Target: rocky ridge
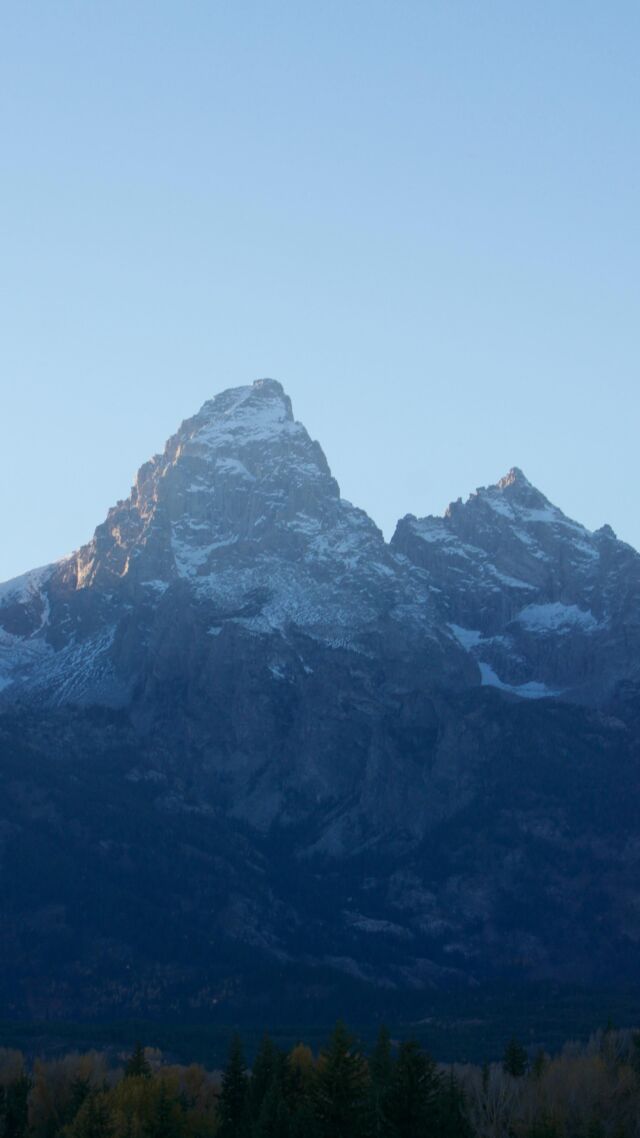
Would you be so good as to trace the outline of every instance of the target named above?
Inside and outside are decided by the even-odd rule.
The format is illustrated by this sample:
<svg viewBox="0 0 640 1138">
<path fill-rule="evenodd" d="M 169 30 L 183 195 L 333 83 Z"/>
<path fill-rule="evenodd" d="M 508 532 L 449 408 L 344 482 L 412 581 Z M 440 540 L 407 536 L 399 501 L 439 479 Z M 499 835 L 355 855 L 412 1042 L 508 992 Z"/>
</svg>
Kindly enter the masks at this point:
<svg viewBox="0 0 640 1138">
<path fill-rule="evenodd" d="M 444 607 L 452 632 L 478 663 L 483 683 L 526 698 L 557 697 L 598 705 L 611 698 L 621 683 L 638 680 L 640 656 L 640 556 L 633 548 L 617 540 L 609 525 L 593 533 L 569 518 L 530 483 L 517 467 L 497 483 L 449 506 L 444 516 L 419 519 L 409 515 L 400 521 L 390 545 L 425 570 Z"/>
</svg>

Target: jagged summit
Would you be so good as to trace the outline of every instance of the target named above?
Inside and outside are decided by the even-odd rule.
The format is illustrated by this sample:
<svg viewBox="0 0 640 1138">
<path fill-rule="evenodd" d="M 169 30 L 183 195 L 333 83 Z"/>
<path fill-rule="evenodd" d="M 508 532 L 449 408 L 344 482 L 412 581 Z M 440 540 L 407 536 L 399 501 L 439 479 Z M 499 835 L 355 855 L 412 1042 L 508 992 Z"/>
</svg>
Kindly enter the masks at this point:
<svg viewBox="0 0 640 1138">
<path fill-rule="evenodd" d="M 213 478 L 216 471 L 215 460 L 242 452 L 246 457 L 252 450 L 263 471 L 269 448 L 273 449 L 272 461 L 277 459 L 276 447 L 289 447 L 291 462 L 295 461 L 301 447 L 313 450 L 315 461 L 322 469 L 323 473 L 329 473 L 327 464 L 318 444 L 311 441 L 303 425 L 294 419 L 291 401 L 278 381 L 271 379 L 260 379 L 249 385 L 227 389 L 205 402 L 197 414 L 183 422 L 177 433 L 168 442 L 163 453 L 152 460 L 151 469 L 159 464 L 178 464 L 193 456 L 209 460 L 208 475 Z M 143 469 L 146 475 L 149 469 L 148 463 Z"/>
<path fill-rule="evenodd" d="M 450 519 L 471 508 L 480 510 L 488 508 L 505 517 L 515 517 L 513 511 L 524 510 L 522 517 L 526 520 L 543 521 L 545 512 L 548 520 L 553 516 L 557 520 L 564 518 L 562 512 L 553 505 L 540 490 L 532 484 L 519 467 L 513 467 L 494 484 L 479 487 L 469 495 L 465 502 L 461 497 L 449 504 L 444 513 L 444 519 Z M 538 514 L 531 513 L 527 514 L 526 511 L 539 510 Z M 433 521 L 437 522 L 437 517 L 430 516 Z"/>
<path fill-rule="evenodd" d="M 513 466 L 497 483 L 497 488 L 502 489 L 515 485 L 526 487 L 531 487 L 531 484 L 519 467 Z"/>
<path fill-rule="evenodd" d="M 198 413 L 184 422 L 162 452 L 144 465 L 138 473 L 130 498 L 114 507 L 91 541 L 77 553 L 77 586 L 84 587 L 125 577 L 169 583 L 178 577 L 202 581 L 232 555 L 244 554 L 244 561 L 254 561 L 261 547 L 269 544 L 277 531 L 287 525 L 293 534 L 301 516 L 325 520 L 340 494 L 320 445 L 311 439 L 302 424 L 295 421 L 290 400 L 277 380 L 263 379 L 250 385 L 226 390 L 204 404 Z"/>
<path fill-rule="evenodd" d="M 531 483 L 516 466 L 495 484 L 479 488 L 466 499 L 451 503 L 443 517 L 405 518 L 399 523 L 391 545 L 429 574 L 432 584 L 443 598 L 451 628 L 480 666 L 483 683 L 529 698 L 572 696 L 578 692 L 592 700 L 595 690 L 605 690 L 619 673 L 636 674 L 640 611 L 640 556 L 617 539 L 609 526 L 593 533 L 564 514 Z"/>
<path fill-rule="evenodd" d="M 480 487 L 470 497 L 468 501 L 478 498 L 496 507 L 496 503 L 502 503 L 506 509 L 513 507 L 516 511 L 519 507 L 549 509 L 555 512 L 558 518 L 563 517 L 562 512 L 552 505 L 546 496 L 530 481 L 519 467 L 513 467 L 495 483 L 485 487 Z M 453 503 L 454 509 L 458 503 Z"/>
<path fill-rule="evenodd" d="M 254 420 L 260 421 L 265 429 L 269 426 L 273 429 L 278 424 L 293 422 L 293 414 L 291 401 L 280 382 L 270 378 L 263 378 L 255 381 L 250 385 L 227 389 L 205 402 L 196 416 L 187 423 L 197 421 L 201 423 L 211 420 L 236 424 L 245 428 Z"/>
<path fill-rule="evenodd" d="M 611 525 L 608 523 L 604 523 L 598 530 L 594 531 L 594 536 L 598 537 L 598 536 L 616 541 L 618 540 L 617 536 Z"/>
<path fill-rule="evenodd" d="M 504 501 L 508 502 L 515 506 L 543 509 L 549 508 L 553 510 L 554 508 L 545 495 L 536 487 L 530 481 L 519 467 L 512 467 L 507 474 L 500 479 L 496 484 L 478 493 L 500 495 Z M 561 511 L 556 511 L 560 515 Z"/>
</svg>

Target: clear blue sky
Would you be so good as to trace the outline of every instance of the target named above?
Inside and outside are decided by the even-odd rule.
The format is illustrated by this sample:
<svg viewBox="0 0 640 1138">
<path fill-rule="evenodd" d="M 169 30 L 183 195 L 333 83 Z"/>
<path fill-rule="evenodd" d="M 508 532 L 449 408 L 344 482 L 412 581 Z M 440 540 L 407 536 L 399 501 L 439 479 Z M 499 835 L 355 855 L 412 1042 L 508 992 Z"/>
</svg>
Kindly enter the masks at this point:
<svg viewBox="0 0 640 1138">
<path fill-rule="evenodd" d="M 218 390 L 269 374 L 283 381 L 298 416 L 322 443 L 345 496 L 365 507 L 388 534 L 403 513 L 441 512 L 450 500 L 497 478 L 515 463 L 569 514 L 594 528 L 608 520 L 621 536 L 639 547 L 640 123 L 640 4 L 583 0 L 433 0 L 283 2 L 232 0 L 4 0 L 0 9 L 0 321 L 2 579 L 66 553 L 87 539 L 112 502 L 128 493 L 135 470 L 191 412 Z"/>
</svg>

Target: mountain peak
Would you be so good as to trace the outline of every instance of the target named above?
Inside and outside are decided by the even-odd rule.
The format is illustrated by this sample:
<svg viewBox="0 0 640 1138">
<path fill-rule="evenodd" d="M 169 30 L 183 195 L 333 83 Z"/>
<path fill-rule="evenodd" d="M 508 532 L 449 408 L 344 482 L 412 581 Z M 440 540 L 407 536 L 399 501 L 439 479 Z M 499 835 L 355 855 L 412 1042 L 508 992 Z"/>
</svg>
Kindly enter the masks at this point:
<svg viewBox="0 0 640 1138">
<path fill-rule="evenodd" d="M 533 485 L 519 467 L 514 466 L 496 483 L 479 492 L 481 497 L 488 501 L 501 501 L 515 508 L 538 509 L 555 509 L 542 492 Z"/>
<path fill-rule="evenodd" d="M 424 656 L 436 659 L 439 675 L 449 656 L 467 678 L 471 673 L 448 632 L 433 634 L 434 609 L 423 601 L 410 571 L 397 563 L 372 519 L 342 498 L 321 447 L 294 418 L 290 401 L 279 382 L 265 378 L 245 386 L 225 389 L 180 426 L 161 452 L 141 467 L 129 498 L 116 504 L 90 540 L 56 570 L 44 599 L 4 614 L 14 627 L 45 629 L 49 642 L 100 658 L 100 677 L 90 662 L 81 681 L 88 690 L 94 682 L 109 701 L 127 698 L 114 674 L 124 628 L 135 628 L 135 651 L 123 648 L 128 678 L 136 676 L 145 645 L 175 642 L 177 654 L 185 649 L 180 620 L 199 627 L 201 653 L 208 658 L 211 638 L 248 633 L 274 637 L 293 627 L 315 641 L 360 651 L 378 631 L 381 614 L 407 652 L 416 638 L 430 641 Z"/>
<path fill-rule="evenodd" d="M 255 381 L 251 384 L 235 388 L 228 388 L 204 403 L 197 415 L 182 426 L 188 428 L 195 424 L 196 429 L 215 420 L 222 426 L 237 424 L 243 431 L 249 428 L 253 430 L 258 420 L 265 428 L 269 423 L 272 429 L 278 424 L 293 423 L 294 419 L 291 401 L 281 384 L 276 379 L 264 378 Z"/>
<path fill-rule="evenodd" d="M 113 508 L 90 542 L 76 555 L 78 588 L 100 582 L 110 589 L 116 579 L 132 582 L 154 580 L 168 586 L 173 579 L 204 579 L 233 557 L 247 567 L 255 564 L 257 553 L 279 543 L 282 532 L 300 537 L 312 516 L 321 528 L 339 499 L 339 490 L 319 444 L 311 439 L 303 425 L 294 419 L 291 402 L 279 381 L 265 377 L 247 385 L 226 389 L 205 403 L 195 415 L 184 421 L 160 453 L 140 468 L 130 498 Z"/>
<path fill-rule="evenodd" d="M 514 466 L 496 484 L 497 488 L 503 490 L 508 487 L 516 485 L 522 488 L 533 488 L 530 482 L 519 467 Z"/>
<path fill-rule="evenodd" d="M 450 503 L 444 514 L 444 519 L 449 521 L 453 518 L 467 516 L 469 509 L 489 509 L 506 519 L 514 519 L 513 510 L 551 510 L 554 514 L 561 515 L 548 500 L 528 479 L 519 467 L 513 466 L 497 483 L 478 487 L 464 503 L 462 498 Z"/>
</svg>

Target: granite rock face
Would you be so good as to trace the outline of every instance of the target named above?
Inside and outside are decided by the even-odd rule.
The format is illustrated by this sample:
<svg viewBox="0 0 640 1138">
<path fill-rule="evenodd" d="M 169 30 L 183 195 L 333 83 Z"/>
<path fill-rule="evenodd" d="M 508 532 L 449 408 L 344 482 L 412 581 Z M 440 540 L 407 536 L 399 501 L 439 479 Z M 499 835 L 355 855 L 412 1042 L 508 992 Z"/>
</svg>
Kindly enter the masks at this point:
<svg viewBox="0 0 640 1138">
<path fill-rule="evenodd" d="M 321 448 L 293 417 L 290 401 L 276 380 L 223 392 L 202 407 L 139 472 L 130 497 L 113 508 L 90 542 L 69 558 L 0 586 L 0 753 L 5 791 L 0 813 L 0 885 L 5 931 L 0 940 L 0 999 L 11 1014 L 179 1013 L 260 1001 L 249 978 L 270 967 L 291 990 L 331 992 L 345 982 L 397 993 L 504 976 L 603 979 L 634 974 L 640 945 L 638 808 L 640 804 L 640 556 L 606 528 L 593 534 L 564 516 L 515 469 L 499 483 L 451 506 L 444 518 L 403 518 L 390 544 L 366 514 L 342 499 Z"/>
</svg>

